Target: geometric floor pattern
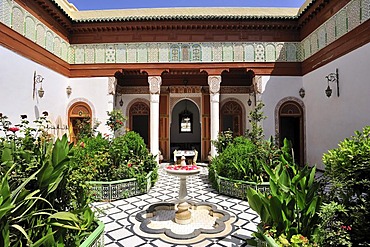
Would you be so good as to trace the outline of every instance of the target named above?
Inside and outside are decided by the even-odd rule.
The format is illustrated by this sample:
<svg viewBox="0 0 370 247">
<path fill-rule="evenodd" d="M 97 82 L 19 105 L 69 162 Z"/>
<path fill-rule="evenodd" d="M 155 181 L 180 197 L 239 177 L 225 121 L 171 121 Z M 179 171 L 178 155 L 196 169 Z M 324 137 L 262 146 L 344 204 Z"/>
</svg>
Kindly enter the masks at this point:
<svg viewBox="0 0 370 247">
<path fill-rule="evenodd" d="M 188 245 L 181 245 L 167 242 L 159 238 L 151 237 L 141 237 L 139 234 L 135 233 L 134 220 L 137 213 L 148 208 L 152 203 L 167 202 L 173 202 L 178 198 L 179 184 L 179 178 L 174 176 L 167 175 L 163 168 L 167 164 L 161 164 L 159 171 L 159 177 L 156 183 L 147 194 L 133 197 L 112 202 L 104 202 L 94 203 L 94 207 L 102 209 L 102 213 L 99 214 L 99 218 L 105 225 L 105 246 L 110 247 L 133 247 L 137 246 L 150 247 L 176 247 L 180 246 L 203 247 L 209 246 L 216 247 L 246 246 L 245 240 L 250 238 L 260 219 L 253 210 L 251 210 L 247 202 L 242 200 L 218 194 L 211 186 L 208 180 L 208 170 L 205 166 L 201 168 L 200 174 L 188 177 L 187 180 L 188 199 L 194 202 L 208 202 L 217 205 L 217 207 L 230 213 L 235 219 L 232 230 L 229 235 L 218 238 L 206 238 L 194 244 Z"/>
</svg>

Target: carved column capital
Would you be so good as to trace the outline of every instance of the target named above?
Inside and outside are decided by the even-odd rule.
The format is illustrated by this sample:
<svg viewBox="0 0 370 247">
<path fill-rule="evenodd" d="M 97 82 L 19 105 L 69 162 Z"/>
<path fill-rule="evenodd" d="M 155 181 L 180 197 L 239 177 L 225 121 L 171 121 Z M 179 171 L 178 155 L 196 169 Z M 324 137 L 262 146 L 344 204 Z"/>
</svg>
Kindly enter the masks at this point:
<svg viewBox="0 0 370 247">
<path fill-rule="evenodd" d="M 209 90 L 211 94 L 214 94 L 219 93 L 220 89 L 221 80 L 221 76 L 208 76 L 208 80 Z"/>
<path fill-rule="evenodd" d="M 160 94 L 160 87 L 162 83 L 162 80 L 161 76 L 148 76 L 149 90 L 151 94 Z"/>
<path fill-rule="evenodd" d="M 115 95 L 116 87 L 117 83 L 117 79 L 114 77 L 109 77 L 108 80 L 108 94 L 113 95 Z"/>
</svg>

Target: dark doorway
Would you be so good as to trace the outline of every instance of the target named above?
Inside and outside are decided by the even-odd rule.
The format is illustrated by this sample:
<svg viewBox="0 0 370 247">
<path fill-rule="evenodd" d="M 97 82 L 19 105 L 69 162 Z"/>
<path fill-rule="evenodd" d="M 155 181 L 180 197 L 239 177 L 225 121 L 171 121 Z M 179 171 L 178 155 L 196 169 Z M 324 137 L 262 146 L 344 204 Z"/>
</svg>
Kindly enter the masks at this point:
<svg viewBox="0 0 370 247">
<path fill-rule="evenodd" d="M 301 160 L 300 153 L 300 121 L 299 117 L 281 117 L 280 120 L 280 131 L 281 129 L 280 136 L 280 144 L 282 147 L 283 143 L 284 138 L 285 139 L 289 140 L 290 143 L 293 149 L 295 161 L 299 164 L 301 163 L 300 160 Z"/>
<path fill-rule="evenodd" d="M 149 120 L 149 116 L 147 115 L 133 115 L 132 118 L 132 130 L 139 134 L 144 140 L 144 141 L 148 146 L 149 136 L 148 126 Z"/>
<path fill-rule="evenodd" d="M 149 139 L 150 134 L 149 121 L 150 113 L 150 109 L 148 105 L 144 102 L 135 102 L 130 108 L 129 113 L 130 125 L 130 129 L 134 131 L 140 135 L 144 140 L 145 144 L 149 147 L 150 137 Z"/>
<path fill-rule="evenodd" d="M 304 142 L 303 137 L 304 139 L 303 128 L 303 118 L 302 109 L 300 105 L 295 102 L 290 101 L 283 104 L 280 109 L 279 114 L 279 134 L 280 146 L 282 146 L 284 139 L 287 139 L 290 143 L 292 147 L 294 154 L 294 159 L 297 164 L 304 165 Z"/>
</svg>

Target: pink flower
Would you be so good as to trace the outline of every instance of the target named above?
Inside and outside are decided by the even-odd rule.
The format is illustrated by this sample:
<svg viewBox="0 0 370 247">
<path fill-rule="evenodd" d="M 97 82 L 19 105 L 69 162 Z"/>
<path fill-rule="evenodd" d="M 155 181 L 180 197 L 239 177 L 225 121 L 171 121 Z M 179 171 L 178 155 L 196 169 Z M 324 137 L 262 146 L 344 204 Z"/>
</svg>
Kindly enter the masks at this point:
<svg viewBox="0 0 370 247">
<path fill-rule="evenodd" d="M 342 229 L 350 231 L 352 230 L 351 226 L 346 226 L 342 225 L 341 228 Z"/>
<path fill-rule="evenodd" d="M 19 129 L 18 127 L 17 127 L 10 127 L 8 130 L 14 133 L 20 130 Z"/>
</svg>

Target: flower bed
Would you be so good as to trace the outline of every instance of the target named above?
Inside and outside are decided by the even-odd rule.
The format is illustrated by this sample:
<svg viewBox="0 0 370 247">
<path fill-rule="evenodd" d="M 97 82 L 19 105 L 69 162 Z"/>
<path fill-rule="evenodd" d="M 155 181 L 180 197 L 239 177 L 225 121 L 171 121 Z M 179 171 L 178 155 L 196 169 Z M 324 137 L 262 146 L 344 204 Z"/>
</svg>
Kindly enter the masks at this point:
<svg viewBox="0 0 370 247">
<path fill-rule="evenodd" d="M 152 171 L 147 174 L 145 182 L 146 186 L 140 186 L 140 185 L 136 178 L 133 178 L 121 180 L 107 182 L 103 181 L 89 181 L 88 183 L 92 186 L 91 190 L 93 195 L 93 198 L 97 201 L 111 201 L 126 198 L 143 194 L 148 192 L 151 187 L 152 183 Z"/>
<path fill-rule="evenodd" d="M 104 243 L 104 228 L 105 226 L 102 222 L 98 221 L 98 226 L 80 246 L 81 247 L 101 247 L 105 246 Z"/>
<path fill-rule="evenodd" d="M 246 190 L 251 187 L 262 192 L 268 192 L 269 190 L 269 184 L 268 182 L 258 183 L 245 181 L 229 179 L 218 175 L 216 171 L 214 169 L 214 176 L 216 183 L 216 188 L 219 193 L 225 195 L 242 199 L 247 199 Z"/>
</svg>

